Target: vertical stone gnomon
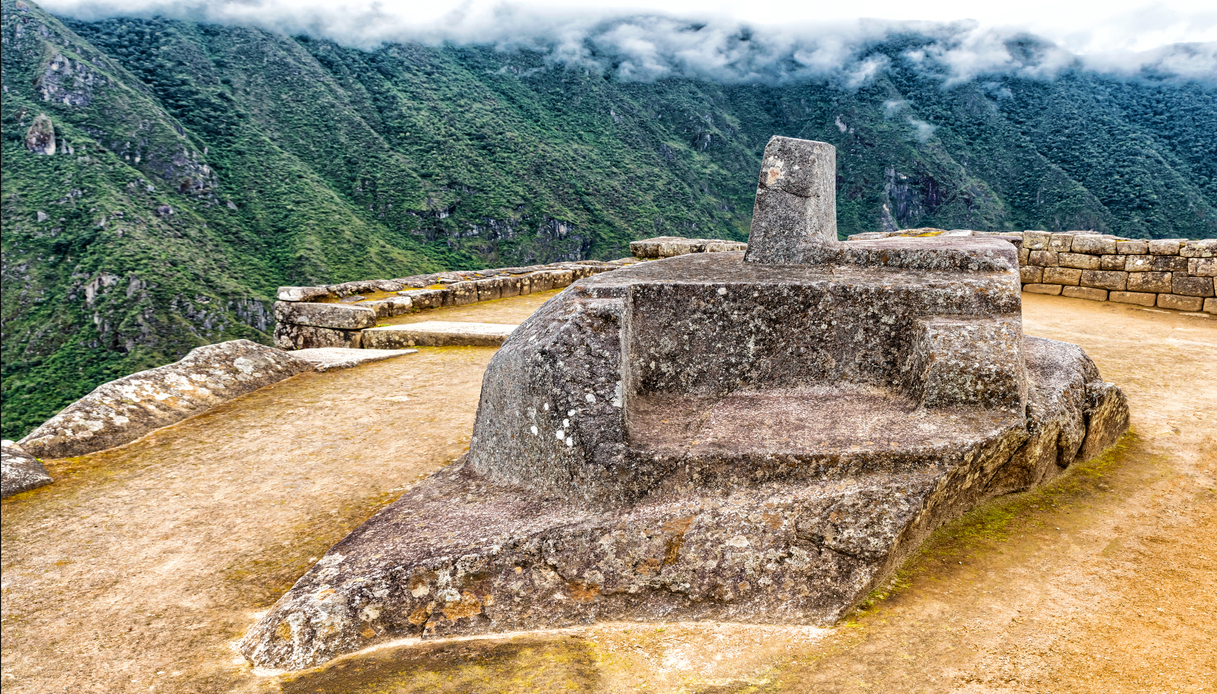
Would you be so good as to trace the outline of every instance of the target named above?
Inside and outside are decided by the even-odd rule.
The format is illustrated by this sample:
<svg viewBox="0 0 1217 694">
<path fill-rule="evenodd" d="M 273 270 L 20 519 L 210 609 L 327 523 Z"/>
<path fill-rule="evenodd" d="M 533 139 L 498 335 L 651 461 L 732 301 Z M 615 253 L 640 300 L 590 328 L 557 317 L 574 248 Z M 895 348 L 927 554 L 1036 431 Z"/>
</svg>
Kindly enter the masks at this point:
<svg viewBox="0 0 1217 694">
<path fill-rule="evenodd" d="M 764 154 L 756 194 L 746 262 L 761 263 L 786 263 L 812 247 L 838 247 L 835 201 L 835 147 L 827 143 L 776 136 L 768 142 Z"/>
</svg>

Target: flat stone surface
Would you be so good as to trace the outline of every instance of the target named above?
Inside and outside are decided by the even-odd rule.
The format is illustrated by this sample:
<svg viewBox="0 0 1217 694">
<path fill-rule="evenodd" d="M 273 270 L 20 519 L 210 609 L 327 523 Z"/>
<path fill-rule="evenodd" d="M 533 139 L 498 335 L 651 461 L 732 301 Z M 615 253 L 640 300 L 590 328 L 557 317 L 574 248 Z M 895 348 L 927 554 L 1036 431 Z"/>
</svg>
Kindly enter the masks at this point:
<svg viewBox="0 0 1217 694">
<path fill-rule="evenodd" d="M 313 368 L 311 364 L 285 351 L 244 340 L 235 340 L 196 348 L 178 362 L 141 372 L 104 384 L 66 408 L 18 442 L 25 451 L 41 458 L 63 458 L 106 449 L 133 441 L 149 432 L 202 412 L 216 405 Z"/>
<path fill-rule="evenodd" d="M 5 498 L 52 483 L 53 479 L 39 460 L 11 442 L 6 441 L 0 447 L 0 498 Z"/>
<path fill-rule="evenodd" d="M 407 349 L 386 350 L 382 349 L 319 348 L 293 351 L 293 356 L 308 362 L 319 372 L 348 368 L 362 364 L 417 353 L 417 350 Z"/>
<path fill-rule="evenodd" d="M 417 346 L 500 346 L 518 326 L 504 324 L 437 321 L 419 322 L 373 328 L 363 331 L 362 337 L 364 349 L 394 349 Z"/>
<path fill-rule="evenodd" d="M 372 327 L 376 322 L 377 314 L 375 310 L 360 306 L 337 303 L 321 303 L 278 301 L 273 305 L 276 321 L 280 323 L 342 330 L 360 329 Z"/>
</svg>

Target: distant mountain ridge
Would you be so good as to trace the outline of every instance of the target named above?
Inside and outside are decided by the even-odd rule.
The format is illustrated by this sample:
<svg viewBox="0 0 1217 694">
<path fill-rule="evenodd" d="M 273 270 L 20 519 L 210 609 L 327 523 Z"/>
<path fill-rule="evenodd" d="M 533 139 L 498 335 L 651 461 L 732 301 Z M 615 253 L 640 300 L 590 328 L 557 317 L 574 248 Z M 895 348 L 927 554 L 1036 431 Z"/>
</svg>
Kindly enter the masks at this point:
<svg viewBox="0 0 1217 694">
<path fill-rule="evenodd" d="M 900 58 L 929 39 L 915 35 L 892 36 L 868 49 L 889 66 L 855 89 L 813 80 L 782 84 L 719 83 L 679 77 L 639 83 L 558 63 L 541 53 L 476 46 L 392 45 L 368 52 L 305 37 L 288 37 L 253 29 L 169 20 L 120 18 L 89 22 L 53 18 L 32 3 L 0 0 L 2 10 L 3 254 L 3 435 L 15 439 L 102 381 L 177 359 L 194 346 L 237 337 L 269 342 L 271 292 L 280 284 L 318 284 L 432 271 L 626 255 L 628 240 L 665 234 L 745 240 L 760 153 L 771 134 L 824 140 L 838 147 L 838 217 L 841 233 L 925 226 L 988 229 L 1097 229 L 1137 238 L 1217 237 L 1217 87 L 1174 78 L 1127 79 L 1069 70 L 1051 81 L 992 75 L 945 88 Z"/>
</svg>

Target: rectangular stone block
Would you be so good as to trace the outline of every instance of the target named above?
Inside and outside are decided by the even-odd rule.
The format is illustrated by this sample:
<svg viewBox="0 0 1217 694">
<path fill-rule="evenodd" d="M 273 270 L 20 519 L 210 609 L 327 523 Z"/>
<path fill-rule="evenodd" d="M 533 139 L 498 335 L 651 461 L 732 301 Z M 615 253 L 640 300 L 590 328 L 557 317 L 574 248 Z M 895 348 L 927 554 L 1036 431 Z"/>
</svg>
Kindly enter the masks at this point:
<svg viewBox="0 0 1217 694">
<path fill-rule="evenodd" d="M 1188 269 L 1187 273 L 1190 275 L 1204 277 L 1217 277 L 1217 258 L 1190 258 L 1188 261 Z"/>
<path fill-rule="evenodd" d="M 1124 290 L 1129 273 L 1120 271 L 1083 270 L 1079 283 L 1083 286 L 1112 290 Z"/>
<path fill-rule="evenodd" d="M 286 323 L 281 323 L 276 325 L 274 336 L 275 347 L 290 350 L 337 347 L 358 349 L 362 346 L 361 331 L 354 331 L 336 330 L 327 328 Z"/>
<path fill-rule="evenodd" d="M 1044 268 L 1042 283 L 1047 284 L 1074 285 L 1078 284 L 1083 270 L 1073 268 L 1055 267 Z"/>
<path fill-rule="evenodd" d="M 414 309 L 419 309 L 437 308 L 444 305 L 444 296 L 447 290 L 445 289 L 421 289 L 419 290 L 408 290 L 399 293 L 402 295 L 410 298 Z"/>
<path fill-rule="evenodd" d="M 1215 293 L 1214 279 L 1207 277 L 1195 277 L 1181 273 L 1173 273 L 1171 283 L 1171 294 L 1201 297 L 1213 297 Z"/>
<path fill-rule="evenodd" d="M 1099 235 L 1079 235 L 1074 237 L 1072 248 L 1073 253 L 1084 253 L 1100 255 L 1105 254 L 1117 254 L 1116 240 L 1112 237 Z"/>
<path fill-rule="evenodd" d="M 1106 290 L 1086 287 L 1074 286 L 1063 287 L 1062 295 L 1067 297 L 1084 299 L 1096 301 L 1106 301 L 1108 297 L 1108 291 Z"/>
<path fill-rule="evenodd" d="M 1203 306 L 1203 299 L 1199 297 L 1183 296 L 1163 293 L 1158 295 L 1157 307 L 1161 308 L 1184 311 L 1200 311 Z"/>
<path fill-rule="evenodd" d="M 401 315 L 412 312 L 413 308 L 413 302 L 408 296 L 394 296 L 385 299 L 373 301 L 361 302 L 358 306 L 373 310 L 376 314 L 377 318 L 386 318 Z"/>
<path fill-rule="evenodd" d="M 1108 297 L 1109 301 L 1114 302 L 1132 304 L 1148 307 L 1152 307 L 1156 304 L 1157 298 L 1157 294 L 1147 293 L 1140 293 L 1121 291 L 1110 291 Z"/>
<path fill-rule="evenodd" d="M 1188 241 L 1185 239 L 1161 239 L 1159 240 L 1150 240 L 1148 243 L 1150 255 L 1178 255 L 1182 246 Z"/>
<path fill-rule="evenodd" d="M 500 280 L 496 278 L 476 280 L 475 283 L 477 291 L 477 301 L 483 301 L 494 300 L 502 297 L 502 289 Z"/>
<path fill-rule="evenodd" d="M 478 293 L 476 283 L 472 281 L 466 281 L 449 284 L 445 287 L 444 306 L 459 306 L 474 303 L 478 301 Z"/>
<path fill-rule="evenodd" d="M 1139 272 L 1128 274 L 1126 286 L 1127 291 L 1138 292 L 1169 293 L 1171 289 L 1171 273 L 1165 272 Z"/>
<path fill-rule="evenodd" d="M 1101 256 L 1088 254 L 1074 253 L 1058 253 L 1058 265 L 1062 267 L 1084 269 L 1100 269 Z M 1124 268 L 1111 268 L 1121 270 Z"/>
<path fill-rule="evenodd" d="M 1029 262 L 1029 257 L 1030 253 L 1029 249 L 1024 247 L 1019 249 L 1018 254 L 1019 261 L 1020 265 L 1027 265 Z"/>
<path fill-rule="evenodd" d="M 1104 255 L 1099 257 L 1101 262 L 1098 269 L 1105 270 L 1113 270 L 1117 271 L 1126 269 L 1127 256 L 1123 255 Z"/>
<path fill-rule="evenodd" d="M 1217 256 L 1217 239 L 1203 239 L 1199 240 L 1188 241 L 1180 250 L 1180 256 L 1187 258 L 1211 258 Z"/>
<path fill-rule="evenodd" d="M 1067 252 L 1071 250 L 1072 243 L 1074 235 L 1066 233 L 1053 233 L 1049 241 L 1048 249 L 1060 252 Z"/>
<path fill-rule="evenodd" d="M 277 301 L 274 305 L 276 322 L 336 329 L 355 330 L 371 327 L 376 323 L 376 312 L 368 308 L 344 304 L 339 304 Z"/>
<path fill-rule="evenodd" d="M 1148 243 L 1145 241 L 1117 241 L 1117 253 L 1121 254 L 1136 255 L 1148 254 Z"/>
<path fill-rule="evenodd" d="M 1204 300 L 1203 311 L 1213 315 L 1217 315 L 1217 298 L 1209 298 Z"/>
<path fill-rule="evenodd" d="M 1019 267 L 1020 273 L 1020 281 L 1025 284 L 1030 283 L 1041 283 L 1043 275 L 1043 268 L 1035 266 L 1024 266 Z"/>
<path fill-rule="evenodd" d="M 1180 256 L 1164 255 L 1159 256 L 1151 256 L 1153 260 L 1152 270 L 1162 272 L 1186 272 L 1188 263 L 1188 259 Z"/>
<path fill-rule="evenodd" d="M 1153 268 L 1153 260 L 1156 256 L 1144 255 L 1128 255 L 1126 259 L 1124 270 L 1131 272 L 1140 272 L 1151 271 Z"/>
<path fill-rule="evenodd" d="M 509 276 L 499 278 L 501 297 L 506 298 L 520 295 L 520 278 Z"/>
<path fill-rule="evenodd" d="M 1023 292 L 1050 295 L 1059 295 L 1062 289 L 1062 285 L 1050 284 L 1027 284 L 1022 287 Z"/>
<path fill-rule="evenodd" d="M 1058 255 L 1055 251 L 1035 250 L 1030 253 L 1029 264 L 1044 267 L 1054 267 L 1058 265 Z"/>
<path fill-rule="evenodd" d="M 328 297 L 330 294 L 327 288 L 323 287 L 309 286 L 298 287 L 294 286 L 284 286 L 277 289 L 277 299 L 281 301 L 292 302 L 313 301 Z"/>
<path fill-rule="evenodd" d="M 1052 236 L 1049 232 L 1029 231 L 1025 231 L 1023 235 L 1023 247 L 1033 251 L 1038 250 L 1044 250 L 1048 248 Z"/>
</svg>

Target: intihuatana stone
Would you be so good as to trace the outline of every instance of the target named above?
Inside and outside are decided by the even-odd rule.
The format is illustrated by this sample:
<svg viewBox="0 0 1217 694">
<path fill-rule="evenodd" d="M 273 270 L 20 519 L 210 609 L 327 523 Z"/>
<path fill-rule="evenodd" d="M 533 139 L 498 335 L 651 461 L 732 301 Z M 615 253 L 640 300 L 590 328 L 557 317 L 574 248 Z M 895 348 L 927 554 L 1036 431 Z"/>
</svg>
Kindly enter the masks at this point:
<svg viewBox="0 0 1217 694">
<path fill-rule="evenodd" d="M 1077 346 L 1023 337 L 1017 248 L 1001 238 L 965 236 L 838 241 L 825 200 L 831 200 L 831 146 L 776 137 L 767 147 L 749 251 L 683 255 L 641 264 L 578 281 L 513 331 L 487 368 L 469 452 L 464 460 L 424 481 L 332 548 L 245 636 L 240 648 L 258 666 L 300 669 L 385 639 L 561 626 L 600 619 L 653 621 L 691 619 L 826 624 L 839 619 L 891 574 L 933 529 L 993 495 L 1030 488 L 1111 444 L 1127 426 L 1127 403 Z"/>
<path fill-rule="evenodd" d="M 6 440 L 0 446 L 0 498 L 5 498 L 49 484 L 54 482 L 42 462 L 12 442 Z"/>
<path fill-rule="evenodd" d="M 66 408 L 19 441 L 21 448 L 32 455 L 44 458 L 58 458 L 81 455 L 129 443 L 154 430 L 177 422 L 244 394 L 313 368 L 309 363 L 281 350 L 244 340 L 235 340 L 196 348 L 178 362 L 137 373 L 104 384 Z"/>
</svg>

